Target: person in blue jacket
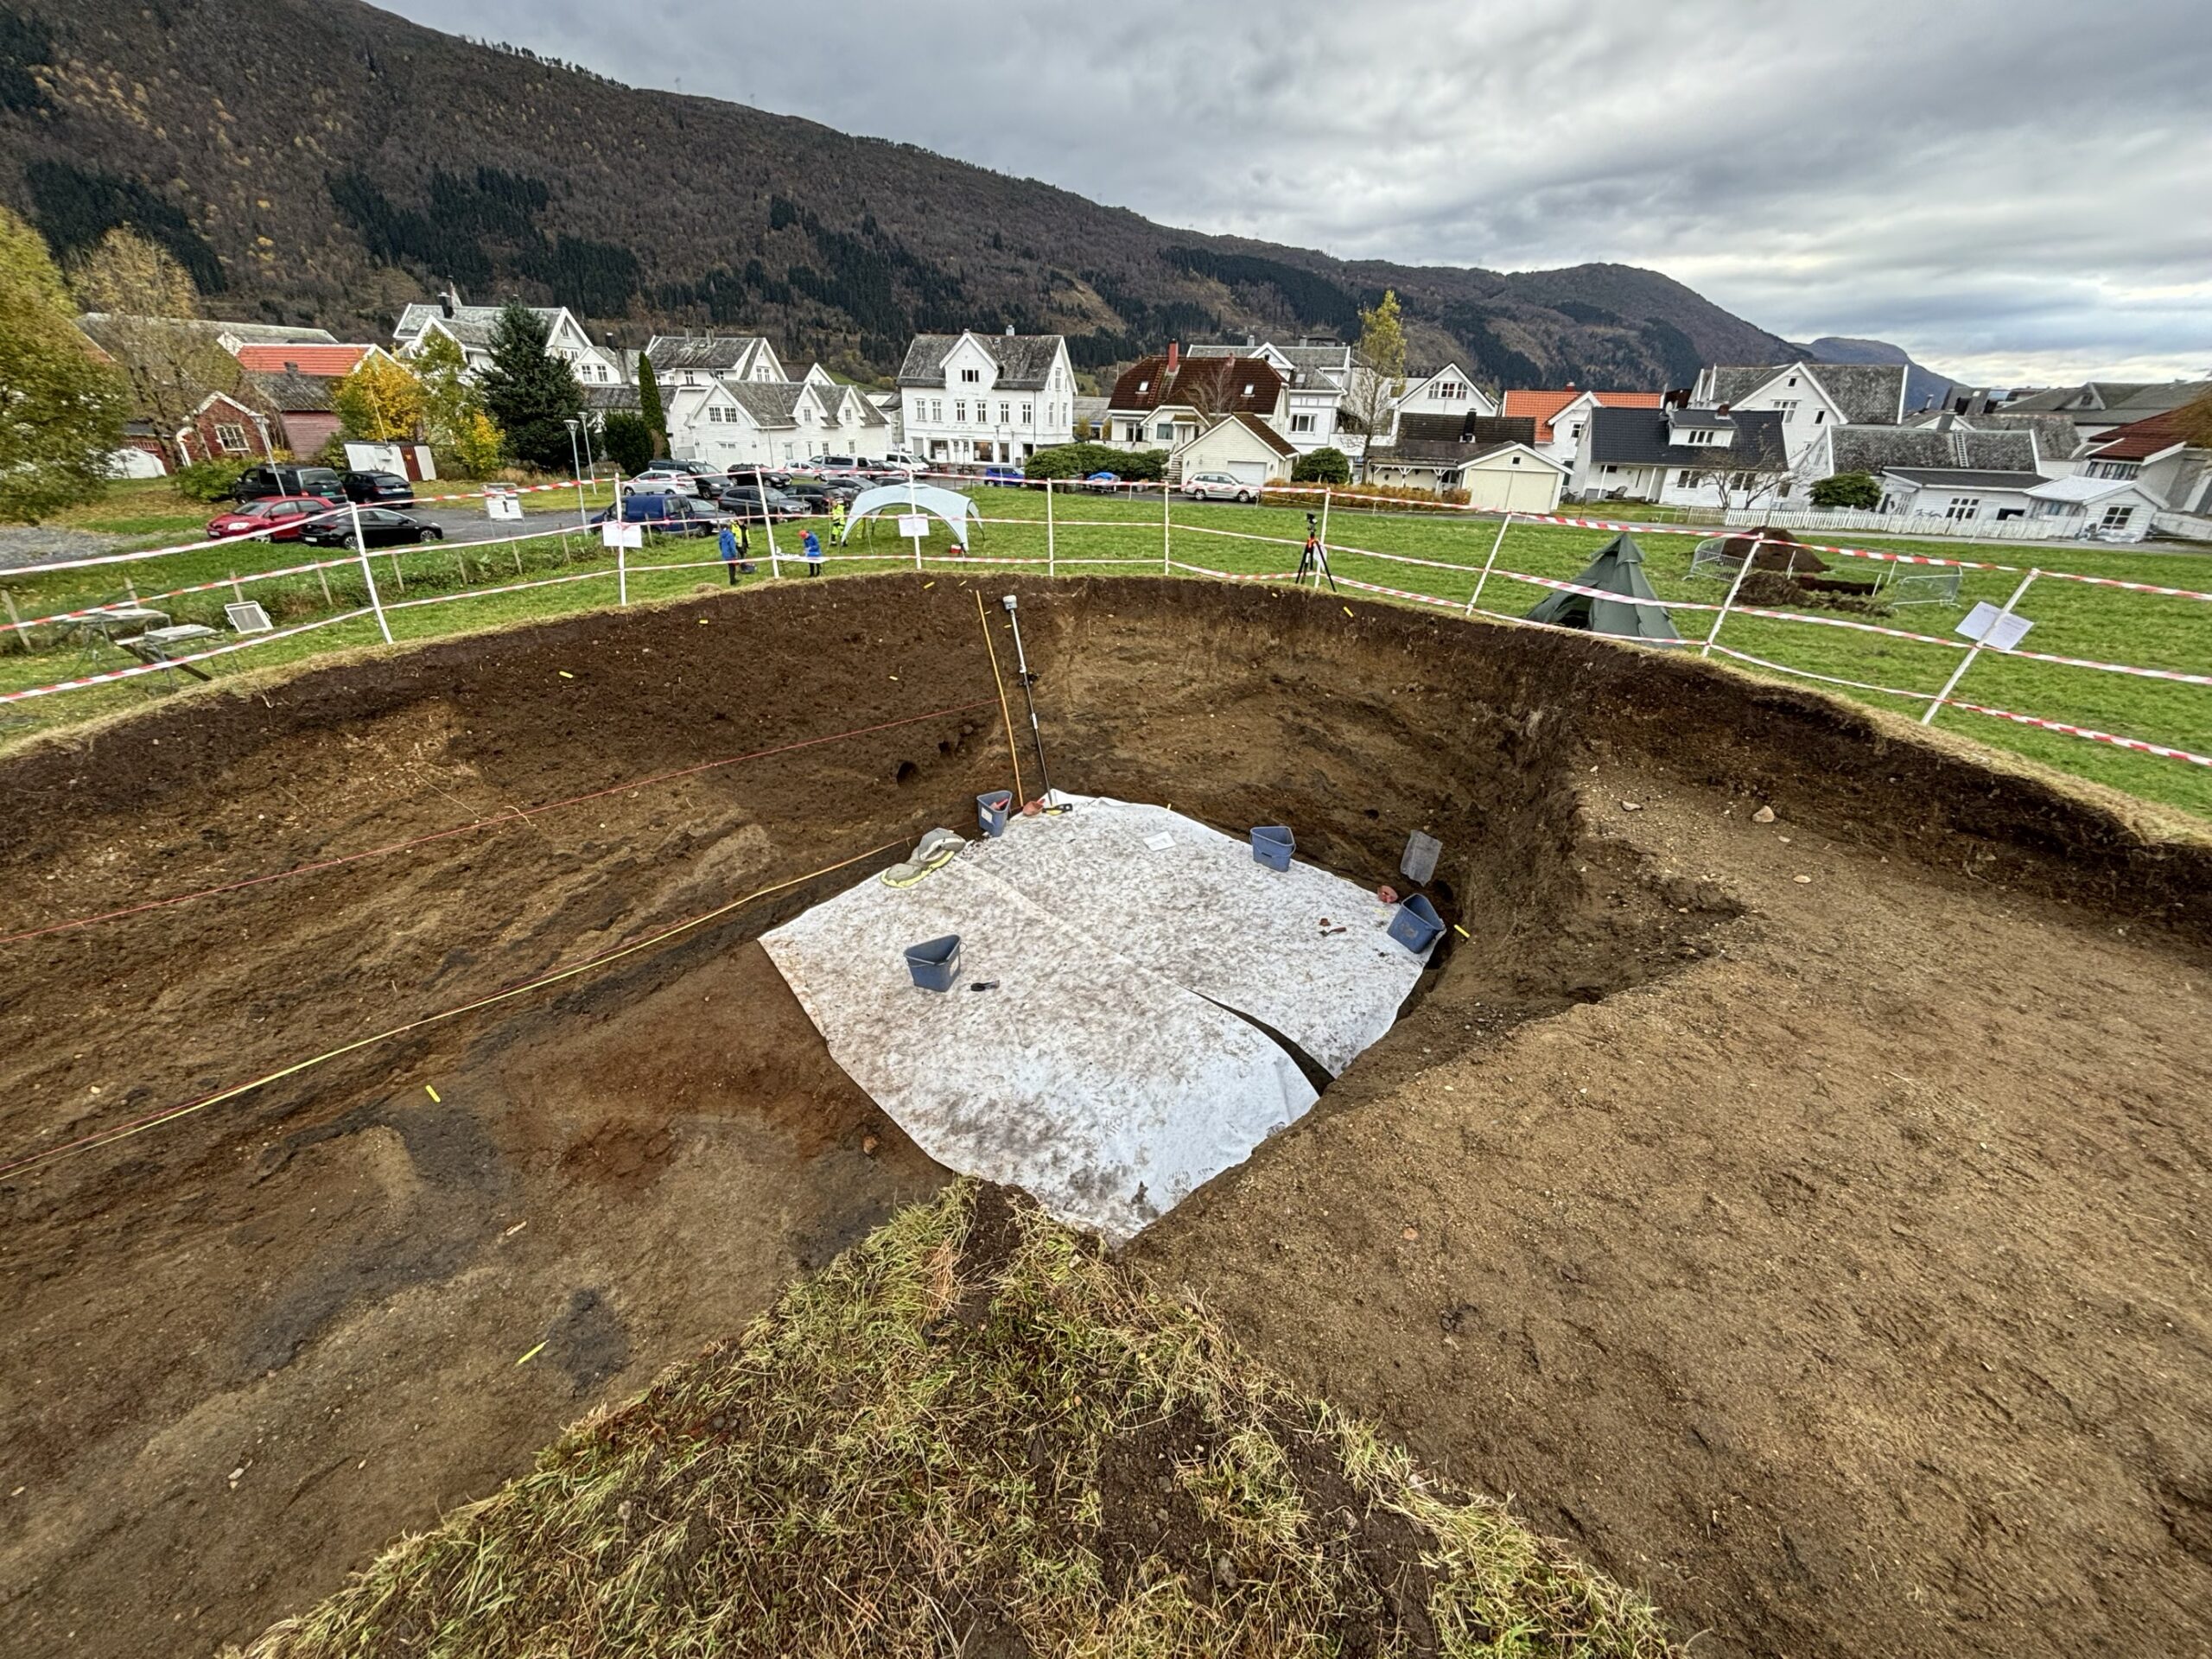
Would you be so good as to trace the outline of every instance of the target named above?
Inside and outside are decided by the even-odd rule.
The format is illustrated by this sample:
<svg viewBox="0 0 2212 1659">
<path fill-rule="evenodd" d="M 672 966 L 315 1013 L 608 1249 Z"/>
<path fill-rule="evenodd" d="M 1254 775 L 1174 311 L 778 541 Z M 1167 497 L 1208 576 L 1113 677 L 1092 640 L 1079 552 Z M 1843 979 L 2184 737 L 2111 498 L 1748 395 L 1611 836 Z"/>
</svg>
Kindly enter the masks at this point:
<svg viewBox="0 0 2212 1659">
<path fill-rule="evenodd" d="M 820 542 L 811 527 L 804 531 L 802 539 L 802 552 L 808 564 L 808 573 L 810 576 L 818 575 L 822 569 L 823 552 Z"/>
</svg>

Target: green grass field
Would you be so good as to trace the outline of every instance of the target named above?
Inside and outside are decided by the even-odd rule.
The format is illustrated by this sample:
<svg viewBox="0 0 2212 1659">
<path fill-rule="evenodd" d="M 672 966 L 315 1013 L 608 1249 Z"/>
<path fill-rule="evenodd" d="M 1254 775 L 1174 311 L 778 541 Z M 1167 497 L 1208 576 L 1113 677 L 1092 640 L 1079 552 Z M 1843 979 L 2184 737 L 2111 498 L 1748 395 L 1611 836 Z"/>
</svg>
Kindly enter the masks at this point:
<svg viewBox="0 0 2212 1659">
<path fill-rule="evenodd" d="M 516 593 L 486 593 L 505 584 L 601 569 L 610 556 L 582 534 L 467 550 L 435 546 L 373 556 L 385 600 L 438 601 L 391 613 L 393 635 L 402 642 L 614 603 L 612 575 Z M 1984 653 L 1956 694 L 1967 700 L 2206 753 L 2212 753 L 2212 690 Z M 2036 623 L 2030 648 L 2097 660 L 2202 673 L 2212 665 L 2212 603 L 2044 580 L 2019 607 Z M 1496 522 L 1433 514 L 1335 511 L 1328 534 L 1336 575 L 1466 602 L 1497 534 Z M 1959 659 L 1958 652 L 1859 632 L 1731 615 L 1720 642 L 1794 669 L 1908 690 L 1936 691 Z M 2212 770 L 1954 709 L 1936 721 L 1954 732 L 2165 804 L 2212 817 Z M 71 574 L 7 573 L 0 581 L 23 616 L 42 614 L 138 594 L 307 562 L 301 549 L 234 546 Z M 1176 560 L 1238 575 L 1286 571 L 1295 566 L 1304 508 L 1175 504 L 1172 513 Z M 1058 497 L 1051 550 L 1068 575 L 1158 572 L 1162 543 L 1160 503 L 1093 496 Z M 2031 545 L 1992 548 L 1861 538 L 1874 546 L 2212 591 L 2212 553 Z M 169 694 L 166 674 L 0 707 L 0 741 Z M 123 666 L 132 660 L 114 646 L 70 640 L 53 627 L 37 632 L 35 651 L 0 650 L 0 692 Z M 978 558 L 1041 559 L 1047 554 L 1044 497 L 1032 491 L 976 491 L 987 521 L 969 551 Z M 1499 548 L 1498 569 L 1556 579 L 1572 578 L 1610 537 L 1604 532 L 1516 523 Z M 281 628 L 364 604 L 366 588 L 358 565 L 250 586 Z M 709 543 L 665 541 L 647 549 L 631 571 L 632 601 L 671 597 L 721 579 L 716 569 L 657 569 L 652 565 L 712 560 Z M 363 617 L 209 663 L 219 677 L 377 640 L 374 621 Z M 1655 534 L 1642 537 L 1649 575 L 1662 598 L 1719 601 L 1726 582 L 1688 576 L 1694 535 Z M 885 557 L 831 563 L 833 575 L 894 568 L 902 543 L 888 523 L 849 550 Z M 1482 597 L 1484 610 L 1523 614 L 1546 591 L 1493 575 Z M 1899 608 L 1885 625 L 1947 636 L 1963 612 L 1926 604 Z M 159 603 L 177 620 L 220 625 L 228 587 Z M 2001 571 L 1967 571 L 1961 598 L 2003 603 L 2020 578 Z M 526 496 L 539 529 L 575 507 L 573 496 Z M 1840 694 L 1916 716 L 1923 704 L 1904 698 L 1842 690 Z M 1702 640 L 1710 615 L 1684 610 L 1675 619 L 1684 637 Z M 1366 556 L 1380 552 L 1439 561 L 1452 569 L 1407 566 Z M 149 506 L 118 495 L 107 528 Z M 1843 576 L 1872 572 L 1866 562 L 1831 560 Z M 941 555 L 948 545 L 941 527 L 928 547 Z"/>
</svg>

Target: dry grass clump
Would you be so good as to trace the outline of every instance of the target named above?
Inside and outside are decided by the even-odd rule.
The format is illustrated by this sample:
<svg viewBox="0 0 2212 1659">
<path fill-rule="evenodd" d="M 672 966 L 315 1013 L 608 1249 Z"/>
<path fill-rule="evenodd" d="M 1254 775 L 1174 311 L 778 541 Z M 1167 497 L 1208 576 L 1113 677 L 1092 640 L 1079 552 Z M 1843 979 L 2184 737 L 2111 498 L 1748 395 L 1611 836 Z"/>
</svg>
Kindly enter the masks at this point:
<svg viewBox="0 0 2212 1659">
<path fill-rule="evenodd" d="M 897 1217 L 810 1282 L 794 1287 L 744 1337 L 671 1370 L 638 1400 L 582 1421 L 508 1489 L 397 1547 L 322 1607 L 274 1627 L 246 1649 L 249 1659 L 383 1656 L 1024 1655 L 1372 1654 L 1651 1656 L 1675 1653 L 1649 1606 L 1529 1533 L 1497 1503 L 1448 1491 L 1369 1429 L 1289 1390 L 1239 1353 L 1206 1315 L 1152 1293 L 1016 1195 L 964 1183 Z"/>
</svg>

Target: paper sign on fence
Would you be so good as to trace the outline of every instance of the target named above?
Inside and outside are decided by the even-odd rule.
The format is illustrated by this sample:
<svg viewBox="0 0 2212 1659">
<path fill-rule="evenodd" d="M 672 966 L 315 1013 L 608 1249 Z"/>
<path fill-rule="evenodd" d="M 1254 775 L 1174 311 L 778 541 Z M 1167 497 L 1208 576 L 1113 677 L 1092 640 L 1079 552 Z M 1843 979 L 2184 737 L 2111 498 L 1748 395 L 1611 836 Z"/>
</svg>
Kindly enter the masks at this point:
<svg viewBox="0 0 2212 1659">
<path fill-rule="evenodd" d="M 902 538 L 925 537 L 929 533 L 929 520 L 926 515 L 901 515 L 899 519 L 899 534 Z"/>
<path fill-rule="evenodd" d="M 610 521 L 601 524 L 603 544 L 610 550 L 620 548 L 642 549 L 644 525 Z"/>
<path fill-rule="evenodd" d="M 2008 613 L 1986 601 L 1980 601 L 1955 627 L 1956 632 L 1965 637 L 1980 642 L 1993 649 L 2008 651 L 2016 646 L 2032 627 L 2032 622 L 2015 613 Z"/>
<path fill-rule="evenodd" d="M 486 498 L 486 517 L 493 520 L 505 520 L 519 521 L 524 518 L 524 510 L 518 496 L 510 493 L 487 492 Z"/>
</svg>

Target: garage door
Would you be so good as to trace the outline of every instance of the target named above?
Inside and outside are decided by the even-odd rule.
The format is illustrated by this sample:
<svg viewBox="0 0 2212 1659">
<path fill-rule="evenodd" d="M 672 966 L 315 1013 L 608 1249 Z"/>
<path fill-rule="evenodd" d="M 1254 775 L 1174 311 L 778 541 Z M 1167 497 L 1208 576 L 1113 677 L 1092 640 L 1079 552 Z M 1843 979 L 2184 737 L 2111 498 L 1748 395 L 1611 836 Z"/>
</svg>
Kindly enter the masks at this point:
<svg viewBox="0 0 2212 1659">
<path fill-rule="evenodd" d="M 1243 461 L 1229 462 L 1226 470 L 1240 482 L 1257 486 L 1264 485 L 1267 480 L 1267 467 L 1264 462 Z"/>
</svg>

